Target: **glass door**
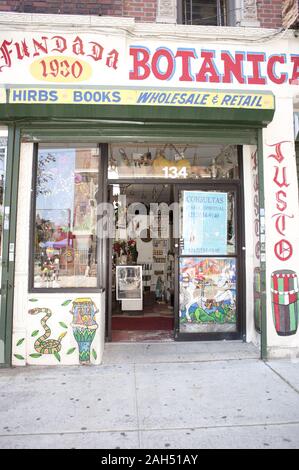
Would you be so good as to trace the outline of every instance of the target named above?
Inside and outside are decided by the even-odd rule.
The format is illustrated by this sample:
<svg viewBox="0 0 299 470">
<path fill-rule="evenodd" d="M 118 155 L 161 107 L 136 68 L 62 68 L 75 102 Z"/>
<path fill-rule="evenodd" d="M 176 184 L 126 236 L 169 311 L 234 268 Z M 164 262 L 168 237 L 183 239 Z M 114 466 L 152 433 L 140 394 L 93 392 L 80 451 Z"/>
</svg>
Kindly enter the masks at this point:
<svg viewBox="0 0 299 470">
<path fill-rule="evenodd" d="M 177 187 L 178 211 L 178 235 L 176 247 L 177 280 L 178 278 L 176 305 L 177 309 L 176 330 L 175 338 L 184 340 L 193 339 L 240 339 L 242 331 L 241 293 L 240 284 L 241 279 L 242 237 L 242 223 L 238 215 L 239 198 L 238 186 L 224 185 L 205 186 L 199 189 L 193 185 Z"/>
</svg>

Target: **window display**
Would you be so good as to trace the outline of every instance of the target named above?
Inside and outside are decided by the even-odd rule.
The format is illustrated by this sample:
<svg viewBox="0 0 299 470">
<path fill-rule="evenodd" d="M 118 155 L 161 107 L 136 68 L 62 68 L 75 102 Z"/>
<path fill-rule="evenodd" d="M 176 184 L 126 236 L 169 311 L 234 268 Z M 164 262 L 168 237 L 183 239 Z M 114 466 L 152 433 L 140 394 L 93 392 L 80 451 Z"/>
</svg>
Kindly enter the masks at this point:
<svg viewBox="0 0 299 470">
<path fill-rule="evenodd" d="M 33 257 L 34 261 L 34 288 L 56 288 L 97 287 L 97 257 L 96 216 L 99 170 L 99 149 L 95 146 L 56 147 L 43 145 L 38 148 L 35 191 L 35 224 Z"/>
<path fill-rule="evenodd" d="M 211 145 L 203 144 L 175 144 L 170 143 L 160 144 L 148 143 L 150 144 L 132 144 L 122 145 L 114 144 L 110 146 L 108 170 L 108 179 L 133 178 L 163 178 L 171 180 L 198 179 L 208 178 L 219 179 L 238 179 L 239 177 L 237 146 L 220 144 Z"/>
</svg>

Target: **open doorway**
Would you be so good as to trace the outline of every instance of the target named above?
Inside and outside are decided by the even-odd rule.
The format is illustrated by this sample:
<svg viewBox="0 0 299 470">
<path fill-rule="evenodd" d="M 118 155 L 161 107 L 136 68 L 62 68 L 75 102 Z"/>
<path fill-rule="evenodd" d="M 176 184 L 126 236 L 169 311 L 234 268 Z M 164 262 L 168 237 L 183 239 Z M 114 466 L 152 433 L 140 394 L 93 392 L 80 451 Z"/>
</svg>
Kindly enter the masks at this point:
<svg viewBox="0 0 299 470">
<path fill-rule="evenodd" d="M 173 340 L 180 341 L 203 340 L 241 339 L 244 329 L 244 244 L 241 189 L 242 161 L 241 148 L 234 145 L 222 144 L 145 144 L 132 143 L 125 146 L 113 143 L 107 148 L 109 201 L 105 225 L 110 243 L 108 272 L 107 320 L 107 337 L 113 341 L 154 341 Z"/>
<path fill-rule="evenodd" d="M 135 183 L 114 184 L 110 186 L 110 200 L 113 204 L 116 230 L 112 244 L 112 268 L 111 297 L 112 321 L 111 328 L 113 341 L 169 341 L 173 340 L 174 320 L 174 244 L 172 215 L 169 208 L 174 199 L 174 187 L 170 184 L 143 184 Z"/>
</svg>

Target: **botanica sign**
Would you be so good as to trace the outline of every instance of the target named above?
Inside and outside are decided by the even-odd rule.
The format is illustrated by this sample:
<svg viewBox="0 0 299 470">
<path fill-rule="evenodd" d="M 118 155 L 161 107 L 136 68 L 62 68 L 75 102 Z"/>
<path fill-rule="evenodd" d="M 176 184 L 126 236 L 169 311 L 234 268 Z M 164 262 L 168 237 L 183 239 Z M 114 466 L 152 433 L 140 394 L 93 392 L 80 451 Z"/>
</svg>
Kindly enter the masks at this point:
<svg viewBox="0 0 299 470">
<path fill-rule="evenodd" d="M 276 45 L 274 51 L 271 45 L 260 46 L 255 50 L 244 45 L 243 49 L 226 46 L 224 50 L 219 50 L 214 44 L 204 43 L 199 44 L 167 41 L 158 46 L 156 41 L 133 40 L 130 44 L 123 37 L 93 34 L 51 33 L 25 33 L 4 31 L 0 36 L 0 84 L 18 84 L 22 76 L 22 84 L 30 84 L 46 82 L 59 83 L 82 83 L 100 86 L 125 85 L 137 83 L 148 85 L 155 84 L 169 86 L 193 86 L 197 83 L 251 85 L 255 86 L 297 84 L 299 79 L 299 57 L 296 51 L 287 53 Z"/>
<path fill-rule="evenodd" d="M 130 50 L 130 54 L 133 58 L 133 71 L 130 72 L 130 80 L 144 80 L 152 76 L 161 81 L 170 80 L 177 71 L 180 70 L 179 81 L 186 82 L 234 83 L 254 85 L 265 85 L 269 81 L 276 84 L 293 83 L 299 79 L 299 56 L 294 54 L 287 58 L 286 54 L 277 54 L 267 57 L 265 53 L 261 52 L 238 52 L 220 51 L 213 50 L 193 49 L 177 49 L 172 51 L 167 48 L 160 48 L 152 53 L 145 47 L 138 47 L 132 46 Z M 291 66 L 292 70 L 289 80 L 287 71 L 290 67 Z M 163 70 L 160 69 L 160 64 L 163 60 L 164 66 Z M 248 71 L 244 73 L 244 68 Z M 263 67 L 264 73 L 261 72 Z M 220 67 L 221 71 L 217 69 Z"/>
</svg>

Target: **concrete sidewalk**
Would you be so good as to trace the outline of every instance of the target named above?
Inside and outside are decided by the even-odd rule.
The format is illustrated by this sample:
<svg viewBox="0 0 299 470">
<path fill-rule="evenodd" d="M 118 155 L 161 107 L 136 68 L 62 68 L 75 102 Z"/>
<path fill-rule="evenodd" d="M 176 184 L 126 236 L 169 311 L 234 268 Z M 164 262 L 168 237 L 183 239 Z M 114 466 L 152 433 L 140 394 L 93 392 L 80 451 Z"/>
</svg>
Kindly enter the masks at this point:
<svg viewBox="0 0 299 470">
<path fill-rule="evenodd" d="M 215 343 L 168 343 L 106 344 L 103 366 L 94 367 L 32 367 L 0 370 L 0 448 L 122 448 L 168 449 L 177 448 L 299 448 L 299 363 L 284 361 L 264 363 L 258 359 L 258 351 L 251 345 L 235 342 Z"/>
</svg>

